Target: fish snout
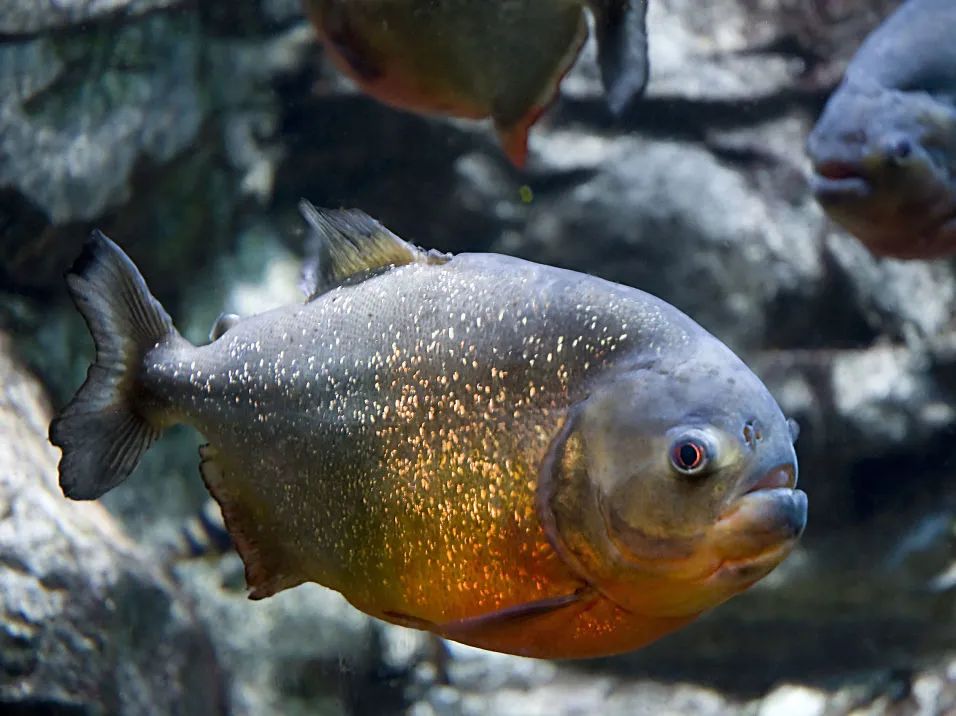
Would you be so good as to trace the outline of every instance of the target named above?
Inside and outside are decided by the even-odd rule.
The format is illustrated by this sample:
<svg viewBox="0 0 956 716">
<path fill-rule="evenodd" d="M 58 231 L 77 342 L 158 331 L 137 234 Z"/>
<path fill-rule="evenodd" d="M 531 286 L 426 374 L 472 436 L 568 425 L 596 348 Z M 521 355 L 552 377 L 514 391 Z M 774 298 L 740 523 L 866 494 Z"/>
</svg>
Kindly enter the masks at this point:
<svg viewBox="0 0 956 716">
<path fill-rule="evenodd" d="M 753 479 L 746 481 L 714 526 L 715 545 L 720 555 L 726 560 L 738 561 L 758 558 L 769 551 L 774 551 L 787 544 L 792 545 L 801 536 L 806 524 L 808 503 L 806 494 L 796 488 L 798 476 L 796 462 L 785 462 L 757 472 Z"/>
<path fill-rule="evenodd" d="M 858 162 L 845 160 L 828 159 L 813 163 L 813 174 L 810 180 L 810 188 L 816 199 L 824 204 L 829 204 L 864 199 L 870 195 L 872 188 L 865 175 L 865 170 Z"/>
<path fill-rule="evenodd" d="M 805 527 L 807 514 L 807 495 L 802 491 L 787 487 L 770 487 L 769 485 L 786 477 L 786 472 L 775 472 L 766 476 L 767 486 L 757 487 L 740 499 L 730 513 L 721 518 L 715 526 L 712 544 L 720 564 L 707 580 L 715 587 L 733 593 L 745 588 L 770 572 L 793 550 Z"/>
</svg>

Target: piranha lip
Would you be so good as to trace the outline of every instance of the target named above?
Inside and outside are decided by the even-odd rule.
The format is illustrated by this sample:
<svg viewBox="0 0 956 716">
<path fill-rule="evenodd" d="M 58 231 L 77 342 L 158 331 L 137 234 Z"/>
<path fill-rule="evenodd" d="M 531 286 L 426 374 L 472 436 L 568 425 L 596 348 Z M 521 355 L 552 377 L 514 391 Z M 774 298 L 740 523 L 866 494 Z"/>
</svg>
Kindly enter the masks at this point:
<svg viewBox="0 0 956 716">
<path fill-rule="evenodd" d="M 819 162 L 814 165 L 814 170 L 817 175 L 822 178 L 832 180 L 840 180 L 856 178 L 860 178 L 861 174 L 858 166 L 851 162 L 833 160 Z"/>
<path fill-rule="evenodd" d="M 795 472 L 791 466 L 787 465 L 772 469 L 768 472 L 756 482 L 748 488 L 744 494 L 749 494 L 757 491 L 766 489 L 785 488 L 793 489 L 797 485 L 797 480 Z"/>
<path fill-rule="evenodd" d="M 786 463 L 774 466 L 765 472 L 759 473 L 749 484 L 745 484 L 737 495 L 742 496 L 765 490 L 782 489 L 794 489 L 797 484 L 797 475 L 795 467 L 791 464 Z"/>
<path fill-rule="evenodd" d="M 869 183 L 862 174 L 859 166 L 852 162 L 840 161 L 824 161 L 813 164 L 814 173 L 810 181 L 811 188 L 815 196 L 820 200 L 834 200 L 846 198 L 864 198 L 869 195 L 871 187 Z"/>
<path fill-rule="evenodd" d="M 807 513 L 807 496 L 802 490 L 795 489 L 796 474 L 790 465 L 775 468 L 765 473 L 741 496 L 734 501 L 729 509 L 714 526 L 713 543 L 722 558 L 721 564 L 710 577 L 715 579 L 736 581 L 758 578 L 774 567 L 793 546 L 804 530 Z"/>
</svg>

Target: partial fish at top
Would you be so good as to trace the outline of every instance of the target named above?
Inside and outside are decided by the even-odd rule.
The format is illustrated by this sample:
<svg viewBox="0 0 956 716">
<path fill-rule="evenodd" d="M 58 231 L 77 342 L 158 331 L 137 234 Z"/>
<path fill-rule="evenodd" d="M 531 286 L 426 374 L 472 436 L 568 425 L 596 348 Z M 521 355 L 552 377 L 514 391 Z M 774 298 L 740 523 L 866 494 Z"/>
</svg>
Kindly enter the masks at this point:
<svg viewBox="0 0 956 716">
<path fill-rule="evenodd" d="M 526 161 L 528 131 L 552 100 L 562 78 L 574 62 L 587 35 L 585 8 L 589 8 L 595 20 L 602 76 L 610 108 L 619 114 L 644 92 L 648 71 L 645 19 L 648 0 L 305 0 L 305 6 L 334 62 L 368 94 L 388 104 L 413 111 L 477 119 L 492 118 L 507 156 L 519 167 Z"/>
<path fill-rule="evenodd" d="M 96 233 L 68 277 L 70 292 L 96 339 L 96 359 L 81 390 L 50 427 L 51 442 L 63 449 L 59 479 L 67 497 L 95 499 L 126 478 L 165 426 L 187 422 L 205 435 L 201 472 L 244 562 L 252 598 L 262 598 L 310 580 L 337 590 L 367 614 L 484 648 L 536 657 L 591 657 L 635 649 L 679 627 L 762 578 L 791 552 L 805 525 L 807 501 L 796 485 L 795 429 L 760 381 L 729 349 L 675 308 L 641 291 L 585 275 L 494 254 L 447 255 L 415 249 L 361 212 L 324 212 L 305 204 L 304 213 L 322 247 L 311 300 L 243 319 L 223 317 L 206 346 L 192 346 L 180 336 L 126 254 Z"/>
</svg>

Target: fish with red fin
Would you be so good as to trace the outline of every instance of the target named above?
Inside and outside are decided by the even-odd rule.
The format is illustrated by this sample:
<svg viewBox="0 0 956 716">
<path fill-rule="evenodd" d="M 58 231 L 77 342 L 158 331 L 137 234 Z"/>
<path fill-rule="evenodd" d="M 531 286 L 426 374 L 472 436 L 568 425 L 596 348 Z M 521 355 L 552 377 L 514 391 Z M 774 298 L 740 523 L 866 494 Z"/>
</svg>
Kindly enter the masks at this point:
<svg viewBox="0 0 956 716">
<path fill-rule="evenodd" d="M 762 382 L 725 345 L 671 305 L 638 290 L 590 276 L 496 254 L 447 255 L 414 248 L 360 211 L 321 211 L 305 203 L 302 210 L 320 246 L 307 301 L 241 319 L 228 315 L 217 322 L 208 345 L 194 346 L 181 337 L 129 258 L 113 242 L 96 232 L 67 278 L 71 295 L 95 337 L 96 357 L 83 386 L 50 426 L 50 441 L 61 448 L 60 486 L 73 499 L 96 499 L 126 478 L 167 426 L 190 424 L 209 440 L 201 452 L 201 473 L 243 561 L 252 598 L 261 599 L 310 580 L 337 590 L 359 609 L 375 617 L 488 649 L 542 658 L 594 657 L 636 649 L 682 626 L 767 575 L 791 552 L 805 527 L 807 495 L 797 488 L 796 432 Z"/>
<path fill-rule="evenodd" d="M 599 48 L 599 63 L 610 109 L 620 114 L 641 95 L 649 78 L 645 21 L 648 0 L 366 0 L 305 0 L 305 6 L 333 62 L 369 95 L 389 105 L 421 113 L 478 119 L 491 118 L 507 155 L 516 166 L 525 165 L 528 131 L 555 96 L 559 83 L 574 62 L 587 35 L 586 8 L 593 14 Z"/>
</svg>

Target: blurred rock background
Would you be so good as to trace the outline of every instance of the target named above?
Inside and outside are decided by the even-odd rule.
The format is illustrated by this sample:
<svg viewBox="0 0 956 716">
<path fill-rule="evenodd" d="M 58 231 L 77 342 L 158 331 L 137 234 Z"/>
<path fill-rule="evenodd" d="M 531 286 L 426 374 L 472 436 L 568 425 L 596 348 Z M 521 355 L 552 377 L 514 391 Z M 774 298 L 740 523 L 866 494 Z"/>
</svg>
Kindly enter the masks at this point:
<svg viewBox="0 0 956 716">
<path fill-rule="evenodd" d="M 753 714 L 757 715 L 956 714 L 956 269 L 954 262 L 904 263 L 877 260 L 826 221 L 807 191 L 803 140 L 848 59 L 895 0 L 651 0 L 652 80 L 646 101 L 616 122 L 603 106 L 591 45 L 565 82 L 560 99 L 533 132 L 527 172 L 508 166 L 486 126 L 399 114 L 359 95 L 327 65 L 294 0 L 59 0 L 5 0 L 0 6 L 0 568 L 0 713 L 356 714 Z M 60 406 L 83 379 L 91 348 L 85 328 L 65 296 L 61 278 L 91 227 L 99 227 L 126 247 L 187 336 L 201 342 L 220 310 L 251 313 L 295 298 L 303 230 L 295 208 L 301 196 L 323 206 L 359 206 L 416 244 L 447 250 L 499 251 L 586 271 L 651 291 L 686 311 L 747 358 L 800 426 L 801 483 L 810 497 L 810 523 L 801 549 L 768 579 L 683 631 L 641 652 L 590 663 L 533 662 L 435 642 L 424 635 L 371 621 L 325 589 L 309 584 L 260 603 L 247 602 L 236 556 L 167 562 L 162 551 L 206 497 L 197 473 L 196 435 L 174 430 L 151 452 L 139 473 L 96 507 L 68 505 L 54 488 L 55 453 L 44 443 L 49 401 Z"/>
</svg>

